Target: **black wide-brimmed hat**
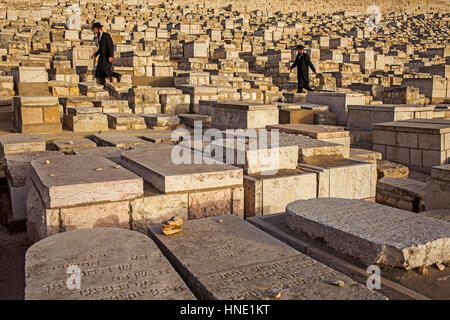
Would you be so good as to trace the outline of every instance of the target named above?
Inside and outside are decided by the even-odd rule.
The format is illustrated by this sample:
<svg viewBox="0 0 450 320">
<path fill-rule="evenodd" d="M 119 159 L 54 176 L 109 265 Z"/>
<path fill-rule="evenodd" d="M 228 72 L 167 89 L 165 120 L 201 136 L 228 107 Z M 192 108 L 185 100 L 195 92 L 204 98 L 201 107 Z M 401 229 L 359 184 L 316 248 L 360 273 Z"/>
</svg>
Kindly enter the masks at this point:
<svg viewBox="0 0 450 320">
<path fill-rule="evenodd" d="M 93 22 L 92 29 L 97 28 L 95 29 L 100 29 L 104 26 L 99 22 L 95 22 L 94 24 Z"/>
<path fill-rule="evenodd" d="M 297 49 L 304 49 L 304 46 L 302 45 L 297 45 Z"/>
</svg>

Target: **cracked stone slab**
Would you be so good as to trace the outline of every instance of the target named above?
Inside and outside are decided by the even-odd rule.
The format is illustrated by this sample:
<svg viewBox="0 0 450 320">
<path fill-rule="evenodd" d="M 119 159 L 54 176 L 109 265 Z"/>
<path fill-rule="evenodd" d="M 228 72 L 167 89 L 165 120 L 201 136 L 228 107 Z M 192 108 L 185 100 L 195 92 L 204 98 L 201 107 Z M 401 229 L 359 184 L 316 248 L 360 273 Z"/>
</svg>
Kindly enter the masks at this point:
<svg viewBox="0 0 450 320">
<path fill-rule="evenodd" d="M 48 208 L 71 206 L 88 203 L 94 203 L 106 201 L 115 201 L 132 199 L 143 195 L 143 180 L 131 172 L 125 169 L 113 162 L 101 156 L 89 156 L 73 155 L 50 159 L 48 164 L 44 159 L 31 161 L 31 178 L 43 200 L 44 206 Z"/>
<path fill-rule="evenodd" d="M 44 239 L 35 244 L 27 251 L 25 259 L 25 300 L 98 300 L 102 299 L 111 300 L 151 300 L 170 299 L 191 300 L 196 299 L 186 285 L 157 247 L 148 237 L 138 232 L 114 228 L 96 228 L 71 231 L 55 235 Z M 68 276 L 75 273 L 67 273 L 70 265 L 80 268 L 80 287 L 72 289 L 67 288 Z"/>
<path fill-rule="evenodd" d="M 300 253 L 284 243 L 235 216 L 225 216 L 191 220 L 185 222 L 181 233 L 169 236 L 163 235 L 159 226 L 150 226 L 147 232 L 187 283 L 196 296 L 202 299 L 246 299 L 250 300 L 266 298 L 272 298 L 279 294 L 282 299 L 386 299 L 382 295 L 363 286 L 334 270 Z M 340 279 L 346 286 L 340 287 L 332 284 Z"/>
<path fill-rule="evenodd" d="M 394 208 L 366 201 L 334 198 L 319 198 L 315 199 L 303 200 L 293 202 L 286 207 L 287 214 L 286 219 L 287 225 L 293 230 L 304 234 L 313 239 L 319 239 L 330 247 L 342 253 L 355 258 L 366 265 L 377 264 L 382 264 L 409 269 L 445 261 L 450 259 L 450 223 Z"/>
</svg>

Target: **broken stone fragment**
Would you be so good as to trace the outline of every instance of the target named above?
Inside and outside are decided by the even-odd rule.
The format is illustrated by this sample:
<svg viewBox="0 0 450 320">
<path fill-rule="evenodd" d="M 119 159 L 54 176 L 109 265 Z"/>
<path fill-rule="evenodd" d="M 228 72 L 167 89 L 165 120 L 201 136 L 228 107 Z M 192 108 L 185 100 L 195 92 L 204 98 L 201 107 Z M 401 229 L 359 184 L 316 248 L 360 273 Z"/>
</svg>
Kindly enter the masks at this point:
<svg viewBox="0 0 450 320">
<path fill-rule="evenodd" d="M 281 299 L 282 296 L 281 293 L 277 293 L 274 297 L 274 299 L 278 300 Z"/>
<path fill-rule="evenodd" d="M 436 268 L 440 271 L 442 271 L 446 268 L 445 267 L 442 263 L 437 263 L 435 264 Z"/>
<path fill-rule="evenodd" d="M 340 280 L 338 280 L 333 283 L 333 284 L 340 287 L 344 287 L 345 285 L 344 281 Z"/>
<path fill-rule="evenodd" d="M 45 163 L 45 164 L 49 165 L 47 164 L 50 164 L 50 160 L 46 160 Z"/>
<path fill-rule="evenodd" d="M 428 273 L 428 268 L 424 267 L 419 267 L 417 271 L 420 275 L 427 275 Z"/>
<path fill-rule="evenodd" d="M 97 168 L 96 171 L 98 172 L 104 170 L 101 168 Z"/>
<path fill-rule="evenodd" d="M 181 217 L 177 216 L 167 221 L 162 224 L 162 230 L 163 234 L 168 235 L 170 235 L 178 233 L 182 231 L 183 221 L 183 220 Z"/>
</svg>

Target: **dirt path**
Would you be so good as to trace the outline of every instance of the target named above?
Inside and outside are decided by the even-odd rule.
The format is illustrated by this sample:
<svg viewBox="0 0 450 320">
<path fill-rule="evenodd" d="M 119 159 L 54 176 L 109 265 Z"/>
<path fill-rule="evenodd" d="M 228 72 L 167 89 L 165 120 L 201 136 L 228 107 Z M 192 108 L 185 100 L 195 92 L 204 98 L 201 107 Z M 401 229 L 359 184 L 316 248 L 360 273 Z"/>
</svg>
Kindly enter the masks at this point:
<svg viewBox="0 0 450 320">
<path fill-rule="evenodd" d="M 29 246 L 26 233 L 10 234 L 4 227 L 0 225 L 0 300 L 19 300 L 24 299 L 24 289 L 25 285 L 24 276 L 24 272 L 25 252 Z"/>
</svg>

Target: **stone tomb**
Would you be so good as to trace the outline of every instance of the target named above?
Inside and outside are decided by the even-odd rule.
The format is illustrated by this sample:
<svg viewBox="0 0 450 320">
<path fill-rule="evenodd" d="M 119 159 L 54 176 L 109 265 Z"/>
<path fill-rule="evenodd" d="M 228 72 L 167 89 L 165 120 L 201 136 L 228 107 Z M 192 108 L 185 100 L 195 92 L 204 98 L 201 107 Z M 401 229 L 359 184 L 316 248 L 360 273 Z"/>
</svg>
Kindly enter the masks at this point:
<svg viewBox="0 0 450 320">
<path fill-rule="evenodd" d="M 7 134 L 5 135 L 0 135 L 0 155 L 3 157 L 10 154 L 14 154 L 23 152 L 36 151 L 45 151 L 45 142 L 43 138 L 39 135 L 35 134 Z"/>
<path fill-rule="evenodd" d="M 389 122 L 374 124 L 372 134 L 373 150 L 382 153 L 384 159 L 404 164 L 416 170 L 426 172 L 430 172 L 432 167 L 437 165 L 446 164 L 450 155 L 450 121 L 446 120 L 439 120 L 418 119 L 410 121 Z"/>
<path fill-rule="evenodd" d="M 114 132 L 104 132 L 106 133 L 101 133 L 93 135 L 90 139 L 95 142 L 99 146 L 107 146 L 120 148 L 125 149 L 132 147 L 150 146 L 151 144 L 150 142 L 140 139 L 132 135 L 124 133 Z"/>
<path fill-rule="evenodd" d="M 128 200 L 143 196 L 143 179 L 105 158 L 98 156 L 81 156 L 75 155 L 55 158 L 35 160 L 31 161 L 30 177 L 26 182 L 25 187 L 29 189 L 26 202 L 27 218 L 27 229 L 30 240 L 34 242 L 58 232 L 81 228 L 88 228 L 102 226 L 115 226 L 129 228 L 130 213 Z"/>
<path fill-rule="evenodd" d="M 266 125 L 271 125 L 278 124 L 278 108 L 276 105 L 237 101 L 229 101 L 225 102 L 221 102 L 210 106 L 211 125 L 216 128 L 223 129 L 233 128 L 235 129 L 258 128 L 265 128 Z"/>
<path fill-rule="evenodd" d="M 63 114 L 63 122 L 66 129 L 76 132 L 89 132 L 108 131 L 108 120 L 107 115 L 103 114 L 101 108 L 97 107 L 67 107 L 67 114 Z"/>
<path fill-rule="evenodd" d="M 446 165 L 436 166 L 431 169 L 431 178 L 427 181 L 426 194 L 426 199 L 425 206 L 427 210 L 450 209 L 450 164 Z"/>
<path fill-rule="evenodd" d="M 195 298 L 186 285 L 157 247 L 147 236 L 133 231 L 113 228 L 98 228 L 92 229 L 77 230 L 55 235 L 38 242 L 28 249 L 25 259 L 25 300 L 150 300 L 171 299 L 190 300 Z M 68 269 L 72 265 L 80 269 L 80 288 L 69 289 L 67 285 L 68 273 L 76 271 Z"/>
<path fill-rule="evenodd" d="M 435 106 L 405 105 L 398 105 L 384 104 L 382 105 L 358 105 L 348 106 L 348 112 L 347 127 L 351 128 L 355 128 L 366 131 L 371 131 L 373 124 L 385 122 L 398 121 L 418 118 L 431 119 L 433 118 L 433 111 Z"/>
<path fill-rule="evenodd" d="M 319 91 L 317 92 L 308 92 L 306 98 L 306 102 L 309 103 L 320 104 L 329 106 L 329 110 L 336 115 L 336 122 L 340 125 L 345 125 L 347 120 L 347 106 L 352 105 L 361 105 L 365 104 L 365 96 L 361 93 L 349 93 L 335 92 Z"/>
<path fill-rule="evenodd" d="M 317 197 L 331 197 L 357 199 L 361 199 L 374 198 L 376 194 L 377 170 L 377 164 L 372 162 L 358 161 L 350 159 L 334 157 L 312 157 L 304 159 L 299 165 L 299 168 L 307 172 L 313 172 L 317 173 L 317 179 L 318 183 L 317 190 Z"/>
<path fill-rule="evenodd" d="M 14 120 L 15 126 L 20 132 L 27 133 L 60 133 L 62 130 L 62 126 L 60 116 L 60 111 L 58 99 L 57 97 L 46 96 L 34 97 L 28 97 L 18 96 L 13 98 L 14 114 Z"/>
<path fill-rule="evenodd" d="M 293 300 L 310 299 L 386 299 L 381 294 L 368 289 L 349 278 L 310 258 L 235 216 L 224 216 L 188 221 L 184 223 L 183 232 L 170 236 L 163 235 L 159 226 L 149 226 L 148 233 L 179 273 L 198 299 L 235 300 L 239 299 L 250 300 L 273 299 L 277 296 L 281 299 Z M 342 287 L 332 284 L 339 280 L 343 281 L 346 286 Z"/>
<path fill-rule="evenodd" d="M 31 160 L 37 160 L 41 158 L 47 159 L 55 156 L 56 155 L 63 155 L 59 152 L 53 151 L 30 151 L 28 152 L 24 152 L 6 155 L 5 157 L 7 166 L 6 173 L 11 206 L 11 215 L 8 220 L 9 222 L 14 221 L 23 221 L 27 219 L 27 215 L 25 203 L 26 203 L 27 191 L 28 191 L 25 185 L 26 180 L 30 173 L 31 165 Z"/>
<path fill-rule="evenodd" d="M 284 133 L 293 134 L 300 134 L 305 135 L 318 140 L 339 144 L 343 145 L 345 148 L 343 155 L 345 157 L 349 157 L 350 151 L 350 139 L 349 132 L 345 131 L 343 127 L 322 125 L 296 124 L 282 124 L 278 125 L 265 126 L 269 131 L 274 129 Z"/>
<path fill-rule="evenodd" d="M 289 204 L 286 209 L 286 223 L 293 230 L 304 234 L 313 239 L 320 239 L 322 243 L 340 252 L 356 259 L 365 265 L 382 264 L 407 269 L 439 263 L 450 259 L 450 224 L 446 222 L 395 208 L 389 207 L 368 201 L 332 198 L 301 200 Z"/>
<path fill-rule="evenodd" d="M 244 194 L 243 189 L 243 174 L 242 169 L 213 160 L 208 161 L 201 159 L 202 154 L 180 146 L 158 144 L 153 147 L 124 151 L 122 155 L 122 165 L 140 176 L 157 190 L 154 194 L 172 195 L 179 194 L 178 198 L 174 200 L 173 206 L 185 206 L 181 203 L 187 203 L 189 213 L 188 218 L 192 219 L 215 215 L 234 214 L 243 217 Z M 172 156 L 176 157 L 182 154 L 188 155 L 192 159 L 187 163 L 174 163 Z M 156 212 L 145 212 L 156 217 L 160 213 Z M 146 200 L 149 204 L 154 200 L 150 197 Z M 195 160 L 194 156 L 200 156 L 200 161 Z M 179 204 L 174 203 L 179 200 Z"/>
</svg>

